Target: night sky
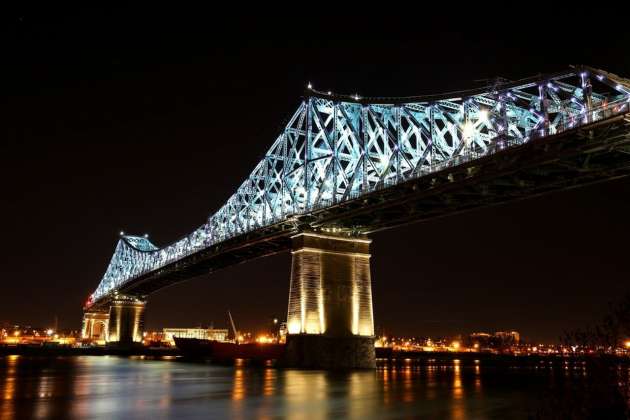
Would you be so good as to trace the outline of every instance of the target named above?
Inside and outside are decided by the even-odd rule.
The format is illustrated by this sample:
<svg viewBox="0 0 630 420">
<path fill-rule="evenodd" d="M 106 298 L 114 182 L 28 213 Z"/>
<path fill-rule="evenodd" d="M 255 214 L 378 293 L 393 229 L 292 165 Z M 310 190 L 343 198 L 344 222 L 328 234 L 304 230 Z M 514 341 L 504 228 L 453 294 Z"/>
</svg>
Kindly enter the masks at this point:
<svg viewBox="0 0 630 420">
<path fill-rule="evenodd" d="M 83 301 L 97 287 L 113 252 L 120 231 L 148 235 L 155 244 L 162 246 L 192 231 L 225 202 L 262 157 L 300 101 L 309 80 L 317 89 L 368 96 L 403 96 L 479 87 L 484 79 L 500 76 L 515 79 L 564 69 L 570 64 L 587 64 L 630 78 L 630 36 L 606 33 L 607 40 L 589 36 L 579 42 L 539 40 L 540 31 L 507 38 L 504 31 L 441 33 L 432 28 L 405 33 L 368 29 L 335 31 L 335 25 L 269 25 L 253 17 L 227 23 L 219 16 L 202 11 L 97 9 L 73 11 L 22 10 L 2 16 L 2 85 L 0 159 L 1 199 L 0 322 L 49 326 L 57 314 L 61 328 L 80 328 Z M 611 300 L 630 290 L 626 237 L 630 229 L 630 178 L 467 213 L 373 235 L 372 275 L 376 330 L 396 334 L 437 335 L 515 329 L 533 340 L 556 340 L 564 329 L 582 326 L 599 318 Z M 227 326 L 226 311 L 230 308 L 239 329 L 258 329 L 272 316 L 286 317 L 291 256 L 285 254 L 254 261 L 165 289 L 149 297 L 147 327 L 190 326 L 213 321 L 216 326 Z"/>
</svg>

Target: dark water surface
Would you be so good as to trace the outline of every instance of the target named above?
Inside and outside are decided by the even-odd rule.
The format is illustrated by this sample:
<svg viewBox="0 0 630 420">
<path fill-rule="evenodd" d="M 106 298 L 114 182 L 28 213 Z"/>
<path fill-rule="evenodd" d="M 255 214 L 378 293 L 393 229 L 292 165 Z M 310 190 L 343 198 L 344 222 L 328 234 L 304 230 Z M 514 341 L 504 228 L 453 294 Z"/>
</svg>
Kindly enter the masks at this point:
<svg viewBox="0 0 630 420">
<path fill-rule="evenodd" d="M 172 358 L 154 360 L 108 356 L 49 357 L 0 356 L 0 419 L 25 418 L 135 419 L 188 418 L 293 418 L 297 419 L 358 418 L 506 419 L 525 418 L 535 413 L 555 375 L 567 375 L 561 370 L 546 368 L 498 368 L 475 363 L 465 365 L 458 361 L 425 365 L 381 366 L 375 371 L 359 371 L 344 373 L 316 371 L 283 370 L 268 367 L 224 366 L 187 362 Z"/>
</svg>

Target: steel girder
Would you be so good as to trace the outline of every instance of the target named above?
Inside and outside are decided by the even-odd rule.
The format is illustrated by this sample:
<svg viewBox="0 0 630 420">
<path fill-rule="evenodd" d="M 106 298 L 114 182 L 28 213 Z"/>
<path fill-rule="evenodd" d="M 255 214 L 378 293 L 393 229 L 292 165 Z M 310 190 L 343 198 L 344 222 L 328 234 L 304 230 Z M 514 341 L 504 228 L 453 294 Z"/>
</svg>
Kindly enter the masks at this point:
<svg viewBox="0 0 630 420">
<path fill-rule="evenodd" d="M 143 237 L 122 236 L 101 282 L 90 298 L 88 305 L 112 293 L 133 279 L 232 238 L 278 223 L 294 220 L 301 216 L 386 188 L 491 155 L 497 152 L 627 112 L 630 104 L 630 82 L 617 76 L 593 68 L 581 67 L 566 72 L 514 82 L 498 82 L 486 89 L 442 96 L 403 98 L 363 98 L 320 92 L 310 89 L 282 132 L 250 175 L 220 209 L 209 217 L 206 223 L 182 239 L 162 248 L 156 247 Z"/>
</svg>

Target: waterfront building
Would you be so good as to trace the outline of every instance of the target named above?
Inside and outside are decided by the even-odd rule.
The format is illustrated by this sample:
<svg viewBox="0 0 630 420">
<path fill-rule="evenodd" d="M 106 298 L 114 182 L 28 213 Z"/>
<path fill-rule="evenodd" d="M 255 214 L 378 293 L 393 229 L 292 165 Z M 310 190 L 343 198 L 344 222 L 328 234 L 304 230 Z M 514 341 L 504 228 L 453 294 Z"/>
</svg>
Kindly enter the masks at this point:
<svg viewBox="0 0 630 420">
<path fill-rule="evenodd" d="M 163 328 L 163 334 L 164 340 L 173 344 L 175 343 L 173 337 L 190 338 L 221 341 L 227 341 L 228 333 L 228 329 L 200 328 Z"/>
</svg>

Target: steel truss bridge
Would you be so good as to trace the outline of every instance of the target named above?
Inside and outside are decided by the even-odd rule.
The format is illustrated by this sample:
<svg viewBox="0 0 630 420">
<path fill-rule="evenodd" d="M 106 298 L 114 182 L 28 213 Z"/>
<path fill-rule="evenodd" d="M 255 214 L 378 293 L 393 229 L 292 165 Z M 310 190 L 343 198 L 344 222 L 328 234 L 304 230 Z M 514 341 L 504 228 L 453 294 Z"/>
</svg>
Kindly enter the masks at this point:
<svg viewBox="0 0 630 420">
<path fill-rule="evenodd" d="M 160 248 L 144 237 L 122 235 L 100 284 L 89 299 L 86 308 L 96 308 L 107 303 L 116 294 L 143 296 L 166 286 L 231 265 L 289 249 L 290 237 L 303 230 L 330 232 L 342 235 L 358 235 L 476 208 L 625 176 L 630 173 L 630 81 L 598 69 L 580 66 L 556 74 L 542 75 L 513 82 L 501 80 L 484 89 L 440 95 L 398 98 L 376 98 L 340 95 L 308 88 L 301 103 L 263 158 L 230 198 L 197 229 L 174 243 Z"/>
</svg>

